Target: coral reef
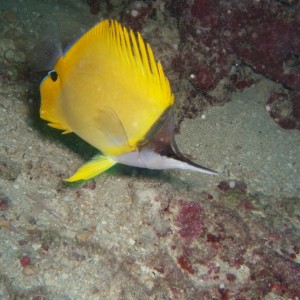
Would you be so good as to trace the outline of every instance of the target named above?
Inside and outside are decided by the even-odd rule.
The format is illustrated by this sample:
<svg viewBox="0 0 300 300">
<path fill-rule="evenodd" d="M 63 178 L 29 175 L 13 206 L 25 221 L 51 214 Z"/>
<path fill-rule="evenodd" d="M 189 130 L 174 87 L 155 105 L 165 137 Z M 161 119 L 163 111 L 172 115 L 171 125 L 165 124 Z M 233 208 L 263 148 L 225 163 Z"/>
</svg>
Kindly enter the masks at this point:
<svg viewBox="0 0 300 300">
<path fill-rule="evenodd" d="M 217 103 L 225 103 L 229 98 L 232 91 L 240 90 L 250 86 L 258 80 L 257 76 L 246 71 L 248 65 L 256 72 L 270 78 L 284 87 L 297 92 L 300 88 L 300 70 L 299 66 L 300 36 L 299 6 L 297 1 L 290 2 L 269 0 L 265 1 L 220 1 L 196 0 L 187 5 L 184 1 L 170 1 L 175 4 L 175 9 L 170 3 L 169 8 L 172 14 L 178 18 L 181 41 L 180 52 L 176 64 L 181 77 L 189 78 L 194 88 L 203 94 L 207 100 L 201 102 Z M 194 97 L 190 94 L 190 104 L 186 104 L 190 109 L 198 110 Z M 288 124 L 281 127 L 285 128 L 298 128 L 297 124 Z M 286 99 L 287 105 L 293 105 L 289 95 Z M 176 6 L 184 10 L 183 14 L 177 11 Z M 293 120 L 293 113 L 288 118 Z M 187 112 L 188 117 L 194 115 Z M 288 123 L 285 119 L 282 123 Z"/>
</svg>

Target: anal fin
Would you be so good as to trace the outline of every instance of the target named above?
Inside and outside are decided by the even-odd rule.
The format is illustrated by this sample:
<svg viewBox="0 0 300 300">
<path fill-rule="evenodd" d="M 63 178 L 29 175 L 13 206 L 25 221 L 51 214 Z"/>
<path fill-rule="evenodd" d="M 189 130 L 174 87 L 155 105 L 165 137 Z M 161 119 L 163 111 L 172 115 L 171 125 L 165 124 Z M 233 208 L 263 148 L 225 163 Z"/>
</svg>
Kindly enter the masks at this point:
<svg viewBox="0 0 300 300">
<path fill-rule="evenodd" d="M 85 164 L 76 171 L 74 175 L 67 179 L 65 179 L 65 181 L 70 182 L 72 182 L 80 180 L 87 180 L 92 178 L 112 167 L 113 165 L 117 163 L 116 161 L 111 158 L 107 156 L 101 155 L 96 155 L 93 159 Z"/>
</svg>

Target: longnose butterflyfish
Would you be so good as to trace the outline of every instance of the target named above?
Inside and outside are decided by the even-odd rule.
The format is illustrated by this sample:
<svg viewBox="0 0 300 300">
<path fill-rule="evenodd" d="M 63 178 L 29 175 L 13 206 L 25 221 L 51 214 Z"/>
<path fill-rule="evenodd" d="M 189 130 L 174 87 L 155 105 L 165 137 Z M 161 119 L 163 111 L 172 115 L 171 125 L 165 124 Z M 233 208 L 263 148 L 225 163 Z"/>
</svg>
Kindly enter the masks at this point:
<svg viewBox="0 0 300 300">
<path fill-rule="evenodd" d="M 132 30 L 128 30 L 115 20 L 104 20 L 88 31 L 63 53 L 57 58 L 53 70 L 49 72 L 40 85 L 41 100 L 40 117 L 49 122 L 48 125 L 61 130 L 65 133 L 74 133 L 101 152 L 80 168 L 67 181 L 87 180 L 107 170 L 117 163 L 138 167 L 152 169 L 181 169 L 200 172 L 208 174 L 217 174 L 216 172 L 198 165 L 192 162 L 181 154 L 174 139 L 175 124 L 174 119 L 174 97 L 168 80 L 164 73 L 161 63 L 156 61 L 152 50 L 149 44 L 145 43 L 140 33 L 135 34 Z"/>
</svg>

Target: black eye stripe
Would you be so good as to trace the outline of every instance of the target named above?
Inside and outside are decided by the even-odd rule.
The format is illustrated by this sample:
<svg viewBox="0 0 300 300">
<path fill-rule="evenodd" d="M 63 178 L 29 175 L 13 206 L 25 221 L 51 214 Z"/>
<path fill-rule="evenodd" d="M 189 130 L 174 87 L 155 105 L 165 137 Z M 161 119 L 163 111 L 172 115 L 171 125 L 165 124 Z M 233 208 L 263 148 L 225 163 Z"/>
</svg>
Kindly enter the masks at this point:
<svg viewBox="0 0 300 300">
<path fill-rule="evenodd" d="M 50 75 L 51 80 L 54 82 L 58 79 L 58 75 L 56 71 L 51 71 L 49 75 Z"/>
</svg>

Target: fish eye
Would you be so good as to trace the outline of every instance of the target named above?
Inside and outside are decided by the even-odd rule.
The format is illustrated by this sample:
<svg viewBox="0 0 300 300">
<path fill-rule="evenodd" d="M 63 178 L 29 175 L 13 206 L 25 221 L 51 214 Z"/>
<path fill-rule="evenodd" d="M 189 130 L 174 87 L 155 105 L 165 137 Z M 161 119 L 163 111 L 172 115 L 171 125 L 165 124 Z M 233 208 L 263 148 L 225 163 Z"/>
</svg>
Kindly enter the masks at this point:
<svg viewBox="0 0 300 300">
<path fill-rule="evenodd" d="M 49 74 L 52 81 L 54 82 L 58 79 L 58 75 L 56 71 L 51 71 Z"/>
</svg>

